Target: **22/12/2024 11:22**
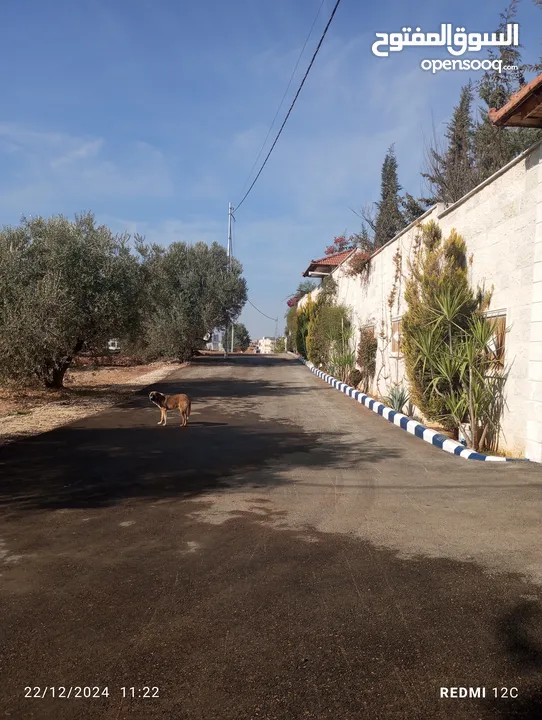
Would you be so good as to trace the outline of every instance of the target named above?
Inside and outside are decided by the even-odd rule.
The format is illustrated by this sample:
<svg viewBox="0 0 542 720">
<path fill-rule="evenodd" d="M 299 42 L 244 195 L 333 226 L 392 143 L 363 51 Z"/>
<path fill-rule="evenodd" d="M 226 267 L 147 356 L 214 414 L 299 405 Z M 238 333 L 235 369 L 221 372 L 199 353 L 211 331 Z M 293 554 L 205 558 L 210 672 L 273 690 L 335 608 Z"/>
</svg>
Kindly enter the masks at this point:
<svg viewBox="0 0 542 720">
<path fill-rule="evenodd" d="M 112 695 L 120 691 L 122 698 L 130 699 L 149 698 L 159 698 L 159 687 L 155 686 L 121 686 L 119 689 L 111 690 L 110 686 L 67 686 L 28 686 L 24 688 L 24 694 L 25 698 L 41 699 L 49 698 L 67 699 L 65 700 L 73 699 L 108 698 Z"/>
</svg>

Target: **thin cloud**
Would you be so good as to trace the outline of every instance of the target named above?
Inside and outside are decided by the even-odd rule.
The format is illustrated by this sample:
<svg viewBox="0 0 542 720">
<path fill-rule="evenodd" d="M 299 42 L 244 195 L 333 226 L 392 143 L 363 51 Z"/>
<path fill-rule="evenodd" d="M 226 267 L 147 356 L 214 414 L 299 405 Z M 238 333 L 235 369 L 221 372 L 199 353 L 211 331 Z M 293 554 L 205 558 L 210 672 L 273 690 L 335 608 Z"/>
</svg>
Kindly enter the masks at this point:
<svg viewBox="0 0 542 720">
<path fill-rule="evenodd" d="M 0 180 L 0 208 L 17 208 L 22 214 L 31 214 L 46 205 L 62 208 L 65 203 L 81 201 L 84 206 L 94 205 L 102 199 L 134 199 L 144 197 L 167 197 L 172 194 L 174 186 L 166 158 L 160 150 L 145 142 L 137 142 L 126 147 L 124 154 L 117 152 L 112 158 L 111 147 L 101 138 L 86 138 L 65 134 L 37 130 L 3 123 L 0 127 L 0 155 L 9 155 L 12 162 L 16 162 L 15 171 L 9 182 Z M 25 178 L 17 184 L 17 176 Z"/>
<path fill-rule="evenodd" d="M 70 163 L 97 155 L 105 142 L 101 138 L 96 140 L 88 142 L 83 142 L 80 146 L 61 156 L 52 160 L 50 164 L 53 169 Z"/>
</svg>

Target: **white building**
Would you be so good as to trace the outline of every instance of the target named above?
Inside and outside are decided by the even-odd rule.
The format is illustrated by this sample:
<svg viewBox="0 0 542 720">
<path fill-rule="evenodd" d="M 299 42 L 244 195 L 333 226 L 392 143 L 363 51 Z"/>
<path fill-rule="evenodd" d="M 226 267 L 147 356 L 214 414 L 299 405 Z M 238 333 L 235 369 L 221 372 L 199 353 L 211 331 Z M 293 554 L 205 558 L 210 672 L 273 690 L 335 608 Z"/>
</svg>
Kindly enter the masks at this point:
<svg viewBox="0 0 542 720">
<path fill-rule="evenodd" d="M 223 344 L 225 332 L 221 331 L 214 330 L 209 340 L 206 344 L 206 349 L 208 350 L 222 352 L 224 349 Z"/>
<path fill-rule="evenodd" d="M 258 346 L 260 354 L 272 354 L 274 351 L 275 338 L 269 337 L 264 337 L 258 340 Z"/>
<path fill-rule="evenodd" d="M 404 278 L 408 271 L 407 263 L 417 236 L 419 223 L 435 219 L 446 238 L 453 228 L 463 237 L 472 260 L 470 278 L 472 286 L 494 287 L 489 315 L 501 319 L 509 330 L 505 338 L 505 364 L 511 367 L 506 387 L 507 403 L 502 422 L 501 448 L 542 463 L 542 143 L 538 142 L 454 204 L 447 207 L 438 204 L 374 253 L 368 278 L 349 277 L 346 272 L 348 253 L 340 258 L 340 264 L 322 265 L 323 259 L 312 262 L 304 275 L 322 277 L 331 273 L 338 284 L 337 301 L 351 307 L 356 343 L 362 328 L 372 329 L 378 339 L 377 366 L 371 394 L 385 395 L 389 385 L 398 382 L 407 384 L 403 360 L 399 348 L 402 316 L 406 309 L 404 297 Z M 532 124 L 535 116 L 542 128 L 542 76 L 524 88 L 503 108 L 490 117 L 495 124 L 520 125 L 526 119 Z M 306 295 L 297 304 L 302 308 L 307 301 Z M 520 106 L 528 101 L 529 105 L 523 113 Z M 396 279 L 397 262 L 401 271 Z M 319 293 L 317 289 L 310 294 L 314 297 Z M 393 297 L 393 304 L 389 306 L 388 299 Z"/>
</svg>

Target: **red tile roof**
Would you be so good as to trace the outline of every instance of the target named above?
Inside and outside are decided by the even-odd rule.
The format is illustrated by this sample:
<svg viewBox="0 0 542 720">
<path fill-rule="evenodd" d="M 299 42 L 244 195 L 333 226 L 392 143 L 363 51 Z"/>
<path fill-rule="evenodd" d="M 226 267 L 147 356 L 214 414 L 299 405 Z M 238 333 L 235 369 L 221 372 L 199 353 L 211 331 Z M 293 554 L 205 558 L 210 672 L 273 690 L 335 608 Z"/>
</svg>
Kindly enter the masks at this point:
<svg viewBox="0 0 542 720">
<path fill-rule="evenodd" d="M 348 250 L 333 254 L 332 254 L 316 260 L 311 260 L 311 261 L 308 267 L 302 274 L 304 277 L 308 277 L 309 272 L 314 272 L 316 268 L 323 266 L 330 268 L 330 272 L 334 268 L 341 264 L 354 250 Z"/>
<path fill-rule="evenodd" d="M 340 264 L 353 250 L 347 250 L 341 252 L 329 255 L 326 256 L 317 260 L 311 260 L 311 264 L 318 265 L 328 265 L 335 266 Z"/>
<path fill-rule="evenodd" d="M 514 94 L 506 104 L 498 110 L 491 108 L 489 111 L 489 118 L 492 123 L 497 126 L 535 127 L 542 128 L 542 73 Z"/>
</svg>

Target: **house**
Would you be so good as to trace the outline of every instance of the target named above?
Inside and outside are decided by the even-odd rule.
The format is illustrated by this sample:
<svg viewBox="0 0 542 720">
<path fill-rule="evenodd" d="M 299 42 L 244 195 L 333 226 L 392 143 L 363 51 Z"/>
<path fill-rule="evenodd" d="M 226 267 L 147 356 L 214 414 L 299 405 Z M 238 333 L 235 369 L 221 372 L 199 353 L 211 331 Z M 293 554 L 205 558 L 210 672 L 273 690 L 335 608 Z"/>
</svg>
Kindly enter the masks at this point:
<svg viewBox="0 0 542 720">
<path fill-rule="evenodd" d="M 272 354 L 274 351 L 275 342 L 275 338 L 269 337 L 262 337 L 258 342 L 258 349 L 261 354 Z"/>
<path fill-rule="evenodd" d="M 212 351 L 224 352 L 224 348 L 223 344 L 225 336 L 225 332 L 223 331 L 214 330 L 209 340 L 206 344 L 206 349 Z"/>
<path fill-rule="evenodd" d="M 348 250 L 325 256 L 317 260 L 312 260 L 306 270 L 302 273 L 303 277 L 319 278 L 322 280 L 330 274 L 352 254 L 353 250 Z"/>
<path fill-rule="evenodd" d="M 542 74 L 541 74 L 523 87 L 511 97 L 508 103 L 498 110 L 492 108 L 489 112 L 489 118 L 493 125 L 500 127 L 509 127 L 542 128 Z"/>
<path fill-rule="evenodd" d="M 372 254 L 369 273 L 363 278 L 350 276 L 347 270 L 349 253 L 339 253 L 310 263 L 302 276 L 323 278 L 330 275 L 337 281 L 337 301 L 350 307 L 357 345 L 362 328 L 378 338 L 377 367 L 369 394 L 385 396 L 393 383 L 407 383 L 401 349 L 401 318 L 406 309 L 404 294 L 404 278 L 419 232 L 419 224 L 432 220 L 437 222 L 446 238 L 453 228 L 463 237 L 472 260 L 470 278 L 472 286 L 494 287 L 489 314 L 499 326 L 509 328 L 498 350 L 510 369 L 506 387 L 507 405 L 503 415 L 501 445 L 503 449 L 542 463 L 542 141 L 538 141 L 452 205 L 436 205 Z M 490 121 L 500 127 L 542 127 L 542 74 L 514 95 L 504 107 L 489 113 Z M 320 291 L 319 287 L 298 301 L 298 308 L 302 308 L 310 297 L 314 300 Z"/>
</svg>

